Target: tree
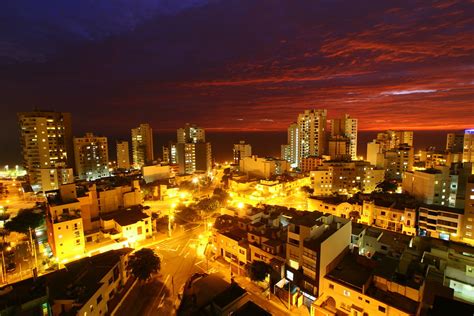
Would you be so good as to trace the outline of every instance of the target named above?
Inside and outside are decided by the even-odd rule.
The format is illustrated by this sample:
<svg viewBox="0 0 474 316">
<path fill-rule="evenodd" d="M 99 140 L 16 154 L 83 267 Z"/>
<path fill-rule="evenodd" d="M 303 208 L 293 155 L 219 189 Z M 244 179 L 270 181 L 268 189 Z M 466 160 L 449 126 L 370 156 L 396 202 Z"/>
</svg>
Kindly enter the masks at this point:
<svg viewBox="0 0 474 316">
<path fill-rule="evenodd" d="M 10 221 L 6 222 L 4 226 L 7 230 L 25 234 L 28 234 L 30 229 L 34 229 L 42 225 L 44 218 L 43 214 L 37 213 L 31 209 L 23 209 L 18 212 L 17 216 L 11 219 Z"/>
<path fill-rule="evenodd" d="M 384 182 L 379 183 L 376 187 L 375 191 L 379 192 L 383 192 L 387 193 L 390 192 L 394 192 L 397 190 L 398 186 L 396 182 L 387 180 L 382 181 Z"/>
<path fill-rule="evenodd" d="M 349 219 L 350 217 L 351 221 L 357 222 L 361 217 L 359 212 L 357 211 L 351 211 L 349 214 Z"/>
<path fill-rule="evenodd" d="M 205 211 L 203 212 L 211 213 L 218 209 L 220 205 L 220 204 L 218 200 L 214 198 L 203 198 L 197 205 L 198 209 Z"/>
<path fill-rule="evenodd" d="M 251 280 L 256 281 L 264 281 L 267 275 L 271 273 L 272 269 L 270 265 L 262 261 L 253 261 L 252 263 L 248 265 L 248 274 Z"/>
<path fill-rule="evenodd" d="M 220 188 L 215 188 L 213 192 L 213 198 L 214 198 L 220 202 L 220 204 L 225 204 L 229 197 L 229 194 L 224 190 Z"/>
<path fill-rule="evenodd" d="M 2 239 L 3 243 L 5 243 L 5 239 L 8 235 L 9 236 L 10 233 L 11 232 L 6 229 L 2 228 L 1 230 L 0 228 L 0 236 Z"/>
<path fill-rule="evenodd" d="M 302 188 L 301 186 L 301 191 L 306 193 L 309 194 L 313 194 L 314 190 L 314 189 L 308 186 L 303 186 Z"/>
<path fill-rule="evenodd" d="M 150 279 L 154 273 L 158 273 L 161 267 L 161 262 L 160 258 L 156 255 L 152 249 L 148 248 L 144 248 L 131 255 L 128 264 L 128 268 L 135 277 L 141 281 L 146 281 Z"/>
</svg>

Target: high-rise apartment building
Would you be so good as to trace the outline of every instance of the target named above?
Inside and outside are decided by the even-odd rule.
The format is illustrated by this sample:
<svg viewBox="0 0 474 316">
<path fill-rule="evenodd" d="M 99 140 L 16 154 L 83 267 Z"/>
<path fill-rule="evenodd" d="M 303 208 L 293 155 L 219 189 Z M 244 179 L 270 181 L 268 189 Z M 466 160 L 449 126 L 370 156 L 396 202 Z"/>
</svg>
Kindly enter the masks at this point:
<svg viewBox="0 0 474 316">
<path fill-rule="evenodd" d="M 397 131 L 389 130 L 377 134 L 377 138 L 370 143 L 367 144 L 367 159 L 369 162 L 377 167 L 384 166 L 386 178 L 392 180 L 402 180 L 403 172 L 412 170 L 414 162 L 413 135 L 413 131 Z"/>
<path fill-rule="evenodd" d="M 209 172 L 212 166 L 212 160 L 211 145 L 209 142 L 205 142 L 205 130 L 192 124 L 186 124 L 186 126 L 177 130 L 177 138 L 178 142 L 176 144 L 170 145 L 170 159 L 173 159 L 173 147 L 176 148 L 175 158 L 179 168 L 179 173 L 184 174 L 191 174 L 197 171 L 200 172 Z"/>
<path fill-rule="evenodd" d="M 381 169 L 384 165 L 384 154 L 382 150 L 382 143 L 381 145 L 377 140 L 373 140 L 373 141 L 367 144 L 367 161 L 371 163 L 370 164 L 375 166 Z"/>
<path fill-rule="evenodd" d="M 349 145 L 346 150 L 348 155 L 350 156 L 352 160 L 357 160 L 357 146 L 358 124 L 358 119 L 351 118 L 349 114 L 345 114 L 342 118 L 338 119 L 331 119 L 331 138 L 339 138 L 343 137 L 347 138 Z"/>
<path fill-rule="evenodd" d="M 20 142 L 22 150 L 23 164 L 28 173 L 30 183 L 34 191 L 45 191 L 58 189 L 59 185 L 65 183 L 70 182 L 70 178 L 74 162 L 72 136 L 72 129 L 71 114 L 51 111 L 38 111 L 18 113 L 18 119 L 20 130 Z"/>
<path fill-rule="evenodd" d="M 403 177 L 402 186 L 404 192 L 409 194 L 423 203 L 448 206 L 450 193 L 450 183 L 449 168 L 445 167 L 440 167 L 436 169 L 418 170 L 404 173 Z"/>
<path fill-rule="evenodd" d="M 474 162 L 474 129 L 467 129 L 469 130 L 465 130 L 464 136 L 463 147 L 463 162 Z"/>
<path fill-rule="evenodd" d="M 464 134 L 450 133 L 448 133 L 447 136 L 446 147 L 446 151 L 453 153 L 459 153 L 463 152 Z"/>
<path fill-rule="evenodd" d="M 108 145 L 107 138 L 93 135 L 92 133 L 86 133 L 85 137 L 74 137 L 74 150 L 76 173 L 79 179 L 87 180 L 91 181 L 103 177 L 109 176 L 108 163 Z"/>
<path fill-rule="evenodd" d="M 124 140 L 120 140 L 116 142 L 117 162 L 117 167 L 120 169 L 130 169 L 130 159 L 129 142 Z"/>
<path fill-rule="evenodd" d="M 400 145 L 403 144 L 413 147 L 413 131 L 400 131 L 388 130 L 377 134 L 377 140 L 382 146 L 383 151 L 385 151 L 396 148 Z"/>
<path fill-rule="evenodd" d="M 310 156 L 320 156 L 325 153 L 326 137 L 326 132 L 327 110 L 318 110 L 312 109 L 298 115 L 298 119 L 297 121 L 299 133 L 299 157 L 304 158 Z"/>
<path fill-rule="evenodd" d="M 341 136 L 337 135 L 339 136 L 334 136 L 329 138 L 328 143 L 328 147 L 327 154 L 334 160 L 354 160 L 351 155 L 350 152 L 351 148 L 350 139 L 344 136 Z"/>
<path fill-rule="evenodd" d="M 239 164 L 240 160 L 246 157 L 248 157 L 252 156 L 252 148 L 250 144 L 246 144 L 245 141 L 240 141 L 239 144 L 234 144 L 233 153 L 234 164 Z"/>
<path fill-rule="evenodd" d="M 153 146 L 153 134 L 152 129 L 149 124 L 140 124 L 140 126 L 131 130 L 132 145 L 132 149 L 133 167 L 137 169 L 141 168 L 145 164 L 154 161 Z"/>
<path fill-rule="evenodd" d="M 196 125 L 187 123 L 184 128 L 179 128 L 177 131 L 177 142 L 180 143 L 192 143 L 205 142 L 205 133 L 204 129 L 197 126 Z"/>
<path fill-rule="evenodd" d="M 465 200 L 464 217 L 463 234 L 464 238 L 472 244 L 474 244 L 474 174 L 468 178 L 466 189 L 465 195 L 466 193 Z"/>
<path fill-rule="evenodd" d="M 281 159 L 288 161 L 293 168 L 299 166 L 301 162 L 301 157 L 299 156 L 300 136 L 298 123 L 294 122 L 288 127 L 287 134 L 287 144 L 281 146 Z"/>
<path fill-rule="evenodd" d="M 385 175 L 387 179 L 401 180 L 404 172 L 410 171 L 413 169 L 414 159 L 414 148 L 408 145 L 402 144 L 395 148 L 384 152 L 384 161 Z"/>
</svg>

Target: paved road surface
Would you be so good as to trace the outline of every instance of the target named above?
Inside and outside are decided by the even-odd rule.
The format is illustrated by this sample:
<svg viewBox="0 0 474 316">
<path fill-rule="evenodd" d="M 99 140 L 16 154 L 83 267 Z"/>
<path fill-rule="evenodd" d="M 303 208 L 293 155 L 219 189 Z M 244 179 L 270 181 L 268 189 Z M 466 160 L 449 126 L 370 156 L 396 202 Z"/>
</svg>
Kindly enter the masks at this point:
<svg viewBox="0 0 474 316">
<path fill-rule="evenodd" d="M 154 247 L 157 254 L 161 257 L 162 263 L 160 275 L 155 277 L 149 283 L 142 285 L 138 284 L 131 292 L 117 312 L 117 315 L 173 315 L 178 304 L 177 298 L 180 290 L 188 278 L 194 273 L 203 271 L 199 264 L 203 260 L 196 256 L 196 250 L 197 238 L 204 228 L 200 226 L 193 229 L 177 234 L 171 238 L 160 243 Z"/>
</svg>

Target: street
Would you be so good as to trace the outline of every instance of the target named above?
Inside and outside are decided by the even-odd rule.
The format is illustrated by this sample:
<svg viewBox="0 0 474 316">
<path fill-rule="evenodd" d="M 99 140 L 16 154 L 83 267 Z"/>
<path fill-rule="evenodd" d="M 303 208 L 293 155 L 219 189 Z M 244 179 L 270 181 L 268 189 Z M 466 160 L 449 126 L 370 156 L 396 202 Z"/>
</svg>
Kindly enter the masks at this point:
<svg viewBox="0 0 474 316">
<path fill-rule="evenodd" d="M 204 232 L 203 226 L 199 226 L 189 230 L 184 230 L 175 234 L 170 239 L 166 239 L 152 247 L 161 259 L 161 269 L 160 274 L 144 285 L 139 283 L 132 290 L 127 298 L 117 311 L 116 315 L 174 315 L 178 304 L 178 295 L 188 278 L 193 274 L 197 272 L 204 272 L 205 266 L 202 259 L 197 256 L 198 236 Z"/>
</svg>

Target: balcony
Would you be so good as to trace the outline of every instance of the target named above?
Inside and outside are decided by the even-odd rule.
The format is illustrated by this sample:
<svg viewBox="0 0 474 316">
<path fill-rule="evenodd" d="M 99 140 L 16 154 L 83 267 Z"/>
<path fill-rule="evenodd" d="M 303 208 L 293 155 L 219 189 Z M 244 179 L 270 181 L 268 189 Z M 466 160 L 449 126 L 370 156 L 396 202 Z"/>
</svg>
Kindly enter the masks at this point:
<svg viewBox="0 0 474 316">
<path fill-rule="evenodd" d="M 299 244 L 300 239 L 300 235 L 296 233 L 289 231 L 288 232 L 288 240 L 293 239 L 298 241 Z"/>
</svg>

